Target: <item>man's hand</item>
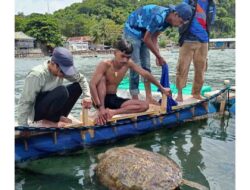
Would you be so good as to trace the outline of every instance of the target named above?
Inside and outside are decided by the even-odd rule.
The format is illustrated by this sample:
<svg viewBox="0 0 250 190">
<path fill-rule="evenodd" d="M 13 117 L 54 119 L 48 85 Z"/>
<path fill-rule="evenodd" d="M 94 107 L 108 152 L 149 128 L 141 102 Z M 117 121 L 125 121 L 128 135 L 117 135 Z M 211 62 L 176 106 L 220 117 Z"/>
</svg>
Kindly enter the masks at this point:
<svg viewBox="0 0 250 190">
<path fill-rule="evenodd" d="M 90 109 L 92 104 L 92 102 L 91 98 L 84 98 L 82 101 L 82 107 L 88 109 Z"/>
<path fill-rule="evenodd" d="M 100 107 L 98 111 L 98 119 L 97 117 L 96 122 L 98 125 L 102 125 L 106 124 L 106 123 L 108 119 L 108 113 L 106 109 L 102 107 Z"/>
<path fill-rule="evenodd" d="M 162 65 L 166 64 L 166 62 L 163 57 L 158 57 L 160 58 L 156 58 L 156 65 L 159 66 L 164 66 Z"/>
<path fill-rule="evenodd" d="M 172 96 L 172 93 L 170 88 L 164 88 L 160 91 L 167 96 Z"/>
</svg>

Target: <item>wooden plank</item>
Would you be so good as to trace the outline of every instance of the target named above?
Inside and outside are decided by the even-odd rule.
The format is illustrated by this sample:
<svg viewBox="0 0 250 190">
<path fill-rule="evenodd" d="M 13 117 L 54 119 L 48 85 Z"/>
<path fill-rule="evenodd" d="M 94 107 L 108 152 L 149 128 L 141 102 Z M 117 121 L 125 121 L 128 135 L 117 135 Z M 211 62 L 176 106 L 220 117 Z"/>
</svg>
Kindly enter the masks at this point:
<svg viewBox="0 0 250 190">
<path fill-rule="evenodd" d="M 162 113 L 162 111 L 161 106 L 158 106 L 156 105 L 151 104 L 150 103 L 149 108 L 147 111 L 138 113 L 125 114 L 121 114 L 113 116 L 108 122 L 115 123 L 120 120 L 126 119 L 130 119 L 134 121 L 136 121 L 139 116 L 150 115 L 148 116 L 154 115 L 158 115 Z M 91 116 L 88 116 L 87 122 L 88 124 L 88 126 L 92 126 L 96 125 L 94 123 L 95 117 Z M 67 127 L 65 128 L 74 127 L 80 127 L 85 126 L 83 122 L 80 123 L 70 124 L 64 127 Z M 83 116 L 80 117 L 83 118 Z"/>
<path fill-rule="evenodd" d="M 220 91 L 221 90 L 217 90 L 213 91 L 207 92 L 203 95 L 206 97 L 210 97 L 214 95 L 215 94 L 219 93 Z"/>
<path fill-rule="evenodd" d="M 201 100 L 196 99 L 191 96 L 184 96 L 183 98 L 183 102 L 178 102 L 178 105 L 176 106 L 172 106 L 172 110 L 176 110 L 177 109 L 186 107 L 194 104 L 200 101 Z"/>
<path fill-rule="evenodd" d="M 167 96 L 164 94 L 162 94 L 162 99 L 161 106 L 161 110 L 162 112 L 166 111 L 167 105 Z"/>
<path fill-rule="evenodd" d="M 148 110 L 144 112 L 137 113 L 125 114 L 121 114 L 113 116 L 112 119 L 109 120 L 109 122 L 112 122 L 124 119 L 131 119 L 135 120 L 138 118 L 136 117 L 147 115 L 159 115 L 157 114 L 161 113 L 161 106 L 154 105 L 150 104 L 150 106 Z"/>
</svg>

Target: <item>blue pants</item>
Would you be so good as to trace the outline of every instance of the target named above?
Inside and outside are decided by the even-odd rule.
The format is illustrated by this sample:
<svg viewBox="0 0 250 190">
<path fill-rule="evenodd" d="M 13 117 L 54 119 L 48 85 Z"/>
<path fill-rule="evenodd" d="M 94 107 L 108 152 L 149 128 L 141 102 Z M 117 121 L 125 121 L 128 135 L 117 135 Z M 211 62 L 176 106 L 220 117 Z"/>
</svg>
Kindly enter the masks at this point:
<svg viewBox="0 0 250 190">
<path fill-rule="evenodd" d="M 57 122 L 59 121 L 61 116 L 63 116 L 67 117 L 76 102 L 80 96 L 82 92 L 82 90 L 79 84 L 80 83 L 75 83 L 65 86 L 59 86 L 52 90 L 53 91 L 48 91 L 39 93 L 36 99 L 35 108 L 35 114 L 34 121 L 38 121 L 44 119 L 46 119 L 50 121 Z"/>
<path fill-rule="evenodd" d="M 124 32 L 124 38 L 132 44 L 133 48 L 132 56 L 131 57 L 134 62 L 141 67 L 146 70 L 150 72 L 151 72 L 150 67 L 150 54 L 149 50 L 146 45 L 143 41 L 135 38 L 129 35 Z M 130 70 L 130 94 L 133 95 L 137 95 L 139 94 L 139 90 L 138 85 L 139 87 L 139 74 L 136 72 L 132 70 Z M 143 79 L 141 80 L 144 82 L 147 80 Z"/>
</svg>

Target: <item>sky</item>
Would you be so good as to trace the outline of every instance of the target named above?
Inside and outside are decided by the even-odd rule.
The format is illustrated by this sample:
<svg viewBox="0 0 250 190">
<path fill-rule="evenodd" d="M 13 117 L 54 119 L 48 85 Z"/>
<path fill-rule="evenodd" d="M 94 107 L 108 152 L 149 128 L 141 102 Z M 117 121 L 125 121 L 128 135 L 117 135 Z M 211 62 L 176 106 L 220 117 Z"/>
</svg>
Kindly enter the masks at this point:
<svg viewBox="0 0 250 190">
<path fill-rule="evenodd" d="M 15 0 L 15 14 L 19 13 L 17 12 L 22 12 L 25 14 L 23 15 L 28 15 L 32 13 L 43 13 L 41 14 L 48 13 L 52 13 L 57 10 L 64 8 L 71 5 L 71 4 L 79 2 L 82 2 L 82 0 Z"/>
</svg>

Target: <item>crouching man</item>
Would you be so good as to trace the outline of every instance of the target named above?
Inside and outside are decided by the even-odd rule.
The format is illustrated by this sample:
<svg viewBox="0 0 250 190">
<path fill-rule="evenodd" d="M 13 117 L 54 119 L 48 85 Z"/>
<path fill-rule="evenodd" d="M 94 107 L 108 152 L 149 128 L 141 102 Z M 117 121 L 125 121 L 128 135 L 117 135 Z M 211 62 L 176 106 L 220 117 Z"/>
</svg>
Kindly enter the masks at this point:
<svg viewBox="0 0 250 190">
<path fill-rule="evenodd" d="M 92 103 L 90 96 L 89 86 L 85 77 L 76 70 L 74 66 L 72 54 L 66 49 L 62 47 L 58 47 L 54 49 L 51 60 L 46 61 L 42 64 L 35 67 L 29 72 L 25 80 L 24 87 L 18 103 L 17 112 L 17 119 L 18 125 L 28 126 L 28 118 L 33 122 L 42 123 L 41 126 L 52 127 L 62 127 L 72 122 L 67 116 L 82 93 L 83 95 L 82 105 L 89 109 Z M 64 78 L 72 83 L 64 87 L 63 81 Z"/>
</svg>

